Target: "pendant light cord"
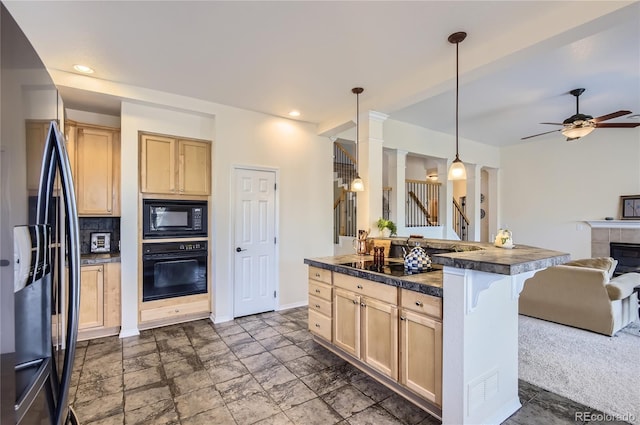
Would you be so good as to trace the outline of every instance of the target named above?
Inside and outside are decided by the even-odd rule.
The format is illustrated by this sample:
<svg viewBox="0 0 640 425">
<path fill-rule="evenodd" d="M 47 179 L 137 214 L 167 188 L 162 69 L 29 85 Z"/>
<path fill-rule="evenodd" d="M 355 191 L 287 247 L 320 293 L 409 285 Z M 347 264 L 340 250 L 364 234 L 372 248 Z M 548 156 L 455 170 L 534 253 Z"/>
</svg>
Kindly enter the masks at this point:
<svg viewBox="0 0 640 425">
<path fill-rule="evenodd" d="M 456 42 L 456 159 L 459 159 L 458 148 L 458 142 L 459 138 L 458 134 L 459 120 L 459 56 L 458 52 L 459 46 L 459 42 Z"/>
</svg>

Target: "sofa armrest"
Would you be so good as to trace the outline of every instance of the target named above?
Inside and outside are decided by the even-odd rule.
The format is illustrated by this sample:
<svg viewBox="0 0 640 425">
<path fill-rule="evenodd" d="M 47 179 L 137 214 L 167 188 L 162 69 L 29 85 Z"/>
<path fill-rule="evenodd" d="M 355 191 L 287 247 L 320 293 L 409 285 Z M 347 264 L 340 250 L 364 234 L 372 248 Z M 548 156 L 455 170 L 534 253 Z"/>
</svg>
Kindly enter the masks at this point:
<svg viewBox="0 0 640 425">
<path fill-rule="evenodd" d="M 640 285 L 640 273 L 626 273 L 612 279 L 609 282 L 606 286 L 607 292 L 610 300 L 620 300 L 629 297 L 633 292 L 636 286 Z"/>
</svg>

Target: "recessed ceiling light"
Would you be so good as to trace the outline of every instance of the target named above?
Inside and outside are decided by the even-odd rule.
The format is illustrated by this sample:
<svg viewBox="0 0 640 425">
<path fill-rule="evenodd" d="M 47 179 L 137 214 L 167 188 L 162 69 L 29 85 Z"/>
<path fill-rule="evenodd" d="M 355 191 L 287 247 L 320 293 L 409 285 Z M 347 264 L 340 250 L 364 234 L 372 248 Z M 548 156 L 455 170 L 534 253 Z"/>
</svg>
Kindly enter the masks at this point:
<svg viewBox="0 0 640 425">
<path fill-rule="evenodd" d="M 293 110 L 289 112 L 289 116 L 293 117 L 297 117 L 300 116 L 300 112 L 296 110 Z"/>
<path fill-rule="evenodd" d="M 89 74 L 94 73 L 94 70 L 86 65 L 77 64 L 72 67 L 77 71 L 82 73 Z"/>
</svg>

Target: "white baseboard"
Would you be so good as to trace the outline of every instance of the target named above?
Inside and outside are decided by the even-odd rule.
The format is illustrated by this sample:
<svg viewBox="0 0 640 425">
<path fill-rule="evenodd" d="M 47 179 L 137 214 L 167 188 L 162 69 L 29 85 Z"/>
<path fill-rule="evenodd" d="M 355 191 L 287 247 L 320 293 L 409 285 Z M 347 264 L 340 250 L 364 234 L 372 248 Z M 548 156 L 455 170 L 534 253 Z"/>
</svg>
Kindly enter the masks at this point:
<svg viewBox="0 0 640 425">
<path fill-rule="evenodd" d="M 303 301 L 301 302 L 294 303 L 283 305 L 279 305 L 276 309 L 276 311 L 280 311 L 295 308 L 301 307 L 308 306 L 308 301 Z"/>
<path fill-rule="evenodd" d="M 226 322 L 234 320 L 232 316 L 222 316 L 218 317 L 212 314 L 209 318 L 214 324 L 217 324 Z"/>
<path fill-rule="evenodd" d="M 137 328 L 132 328 L 134 329 L 126 329 L 128 330 L 121 329 L 119 336 L 120 339 L 133 336 L 137 336 L 141 334 Z"/>
</svg>

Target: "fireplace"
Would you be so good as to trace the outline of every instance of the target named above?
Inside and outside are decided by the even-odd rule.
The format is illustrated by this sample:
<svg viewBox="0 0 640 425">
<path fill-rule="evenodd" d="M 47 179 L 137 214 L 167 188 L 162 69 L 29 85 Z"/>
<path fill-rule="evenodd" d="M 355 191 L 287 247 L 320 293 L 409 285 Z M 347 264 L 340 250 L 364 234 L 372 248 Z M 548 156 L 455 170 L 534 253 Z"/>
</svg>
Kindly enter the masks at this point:
<svg viewBox="0 0 640 425">
<path fill-rule="evenodd" d="M 630 272 L 640 272 L 640 244 L 634 243 L 610 242 L 610 256 L 619 261 L 614 274 L 615 276 Z"/>
</svg>

